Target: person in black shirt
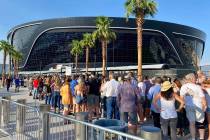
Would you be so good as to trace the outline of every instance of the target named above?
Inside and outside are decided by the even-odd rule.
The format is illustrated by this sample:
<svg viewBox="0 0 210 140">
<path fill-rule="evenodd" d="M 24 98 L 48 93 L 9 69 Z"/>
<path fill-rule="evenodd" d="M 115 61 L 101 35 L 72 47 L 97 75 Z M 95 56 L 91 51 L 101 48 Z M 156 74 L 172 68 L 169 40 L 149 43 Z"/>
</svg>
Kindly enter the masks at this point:
<svg viewBox="0 0 210 140">
<path fill-rule="evenodd" d="M 99 105 L 100 89 L 100 83 L 96 78 L 94 75 L 91 75 L 89 82 L 89 92 L 87 96 L 87 104 L 91 119 L 94 115 L 94 113 L 96 113 L 96 117 L 100 117 L 99 114 Z"/>
<path fill-rule="evenodd" d="M 11 81 L 12 81 L 9 75 L 6 80 L 7 91 L 9 92 L 9 89 L 11 85 Z"/>
</svg>

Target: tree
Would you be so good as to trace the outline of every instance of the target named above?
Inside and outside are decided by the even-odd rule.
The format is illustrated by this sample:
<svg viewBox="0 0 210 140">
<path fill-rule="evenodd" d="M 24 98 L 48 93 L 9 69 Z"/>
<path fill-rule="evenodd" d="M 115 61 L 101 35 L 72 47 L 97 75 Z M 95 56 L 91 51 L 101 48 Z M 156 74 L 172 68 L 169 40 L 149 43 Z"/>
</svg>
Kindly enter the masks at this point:
<svg viewBox="0 0 210 140">
<path fill-rule="evenodd" d="M 3 58 L 2 73 L 2 83 L 4 87 L 5 83 L 5 79 L 6 67 L 6 59 L 7 55 L 10 51 L 11 50 L 11 46 L 7 41 L 3 40 L 1 40 L 0 43 L 0 51 L 3 51 Z"/>
<path fill-rule="evenodd" d="M 137 44 L 138 62 L 138 76 L 142 76 L 142 27 L 144 22 L 144 18 L 148 16 L 154 16 L 154 15 L 157 11 L 157 5 L 155 1 L 153 0 L 126 0 L 125 4 L 126 14 L 127 21 L 130 15 L 131 15 L 135 16 L 136 20 L 137 28 Z"/>
<path fill-rule="evenodd" d="M 78 64 L 78 56 L 83 54 L 83 49 L 81 45 L 81 42 L 77 40 L 72 40 L 72 41 L 70 45 L 70 53 L 75 56 L 76 71 L 77 74 Z"/>
<path fill-rule="evenodd" d="M 10 48 L 8 53 L 9 55 L 9 72 L 8 73 L 10 77 L 11 75 L 12 63 L 12 59 L 14 54 L 15 48 L 14 50 L 14 46 L 10 45 Z"/>
<path fill-rule="evenodd" d="M 93 35 L 95 39 L 99 39 L 100 43 L 101 41 L 102 47 L 102 75 L 105 76 L 106 74 L 105 70 L 106 64 L 106 59 L 107 55 L 106 57 L 107 46 L 110 41 L 116 39 L 116 35 L 115 32 L 113 32 L 110 28 L 112 22 L 113 21 L 108 18 L 109 17 L 99 16 L 101 17 L 97 17 L 96 22 L 96 29 L 97 27 L 96 31 L 94 31 Z"/>
<path fill-rule="evenodd" d="M 89 58 L 89 49 L 94 47 L 95 45 L 95 40 L 92 34 L 88 33 L 84 33 L 86 34 L 83 34 L 83 40 L 81 40 L 81 46 L 84 48 L 86 48 L 86 73 L 88 73 Z"/>
<path fill-rule="evenodd" d="M 23 58 L 22 54 L 18 51 L 14 50 L 12 54 L 13 61 L 14 65 L 14 75 L 17 76 L 18 76 L 19 68 L 19 61 Z"/>
</svg>

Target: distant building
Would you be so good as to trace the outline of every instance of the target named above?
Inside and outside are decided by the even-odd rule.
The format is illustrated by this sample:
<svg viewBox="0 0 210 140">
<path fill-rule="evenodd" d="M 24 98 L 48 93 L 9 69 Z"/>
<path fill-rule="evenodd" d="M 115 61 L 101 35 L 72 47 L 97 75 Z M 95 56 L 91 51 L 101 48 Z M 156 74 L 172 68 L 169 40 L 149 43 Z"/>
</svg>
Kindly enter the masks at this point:
<svg viewBox="0 0 210 140">
<path fill-rule="evenodd" d="M 7 37 L 9 42 L 11 42 L 19 51 L 23 53 L 23 59 L 20 64 L 20 68 L 25 71 L 30 71 L 47 70 L 54 65 L 61 63 L 74 63 L 74 58 L 70 53 L 70 42 L 74 39 L 82 39 L 83 33 L 92 32 L 96 29 L 95 25 L 96 17 L 72 17 L 68 18 L 63 18 L 43 20 L 26 23 L 15 27 L 10 30 Z M 165 22 L 150 20 L 145 20 L 143 27 L 143 65 L 167 64 L 170 69 L 174 70 L 188 70 L 193 71 L 197 69 L 198 67 L 204 51 L 206 35 L 205 33 L 197 29 L 183 25 Z M 108 46 L 107 51 L 107 63 L 108 67 L 133 66 L 137 66 L 137 46 L 136 23 L 135 19 L 130 19 L 126 22 L 125 18 L 110 18 L 114 21 L 111 25 L 111 29 L 116 32 L 117 37 L 115 41 L 111 42 Z M 98 68 L 102 66 L 101 46 L 98 40 L 96 43 L 96 48 L 90 49 L 90 67 L 93 68 L 97 67 Z M 79 59 L 80 67 L 85 67 L 85 52 Z"/>
<path fill-rule="evenodd" d="M 210 77 L 210 65 L 203 65 L 205 66 L 201 66 L 201 70 L 205 73 L 207 77 Z"/>
</svg>

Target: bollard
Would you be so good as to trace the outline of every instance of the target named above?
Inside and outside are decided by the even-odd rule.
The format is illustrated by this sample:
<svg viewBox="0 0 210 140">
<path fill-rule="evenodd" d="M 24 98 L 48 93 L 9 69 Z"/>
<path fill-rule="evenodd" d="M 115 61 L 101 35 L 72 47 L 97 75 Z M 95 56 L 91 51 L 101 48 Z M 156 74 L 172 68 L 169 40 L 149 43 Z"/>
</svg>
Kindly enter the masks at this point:
<svg viewBox="0 0 210 140">
<path fill-rule="evenodd" d="M 39 107 L 41 115 L 41 118 L 40 118 L 42 122 L 41 127 L 42 131 L 41 140 L 48 140 L 50 139 L 49 135 L 50 136 L 49 132 L 50 134 L 49 119 L 49 114 L 46 113 L 50 111 L 50 105 L 43 104 L 42 103 Z"/>
<path fill-rule="evenodd" d="M 85 126 L 79 123 L 76 123 L 75 126 L 75 140 L 87 140 L 88 136 L 87 137 L 88 133 L 87 130 L 87 126 Z M 78 114 L 77 112 L 75 116 L 76 120 L 83 121 L 87 122 L 88 120 L 88 112 L 79 112 Z"/>
<path fill-rule="evenodd" d="M 3 99 L 10 100 L 8 101 L 6 101 L 2 100 L 1 105 L 1 121 L 0 119 L 1 123 L 2 128 L 3 127 L 7 126 L 7 125 L 9 121 L 10 116 L 9 118 L 10 108 L 10 102 L 8 102 L 11 100 L 11 96 L 6 96 L 1 98 Z"/>
<path fill-rule="evenodd" d="M 25 129 L 25 123 L 26 119 L 25 121 L 26 115 L 26 110 L 25 106 L 22 106 L 18 105 L 16 109 L 16 125 L 17 123 L 16 128 L 16 132 L 19 133 L 24 133 Z M 24 99 L 21 99 L 17 100 L 17 104 L 18 103 L 25 105 L 26 104 L 26 100 Z"/>
<path fill-rule="evenodd" d="M 140 132 L 140 136 L 146 140 L 152 140 L 150 139 L 158 140 L 162 140 L 161 136 L 161 132 L 160 128 L 159 128 L 152 126 L 142 126 Z"/>
</svg>

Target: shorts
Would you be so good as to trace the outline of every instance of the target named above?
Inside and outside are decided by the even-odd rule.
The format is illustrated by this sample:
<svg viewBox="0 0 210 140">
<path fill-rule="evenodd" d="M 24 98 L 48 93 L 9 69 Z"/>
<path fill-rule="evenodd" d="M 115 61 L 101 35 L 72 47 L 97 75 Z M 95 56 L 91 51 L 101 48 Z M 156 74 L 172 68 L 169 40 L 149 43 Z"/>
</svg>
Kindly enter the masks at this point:
<svg viewBox="0 0 210 140">
<path fill-rule="evenodd" d="M 205 129 L 205 121 L 201 123 L 200 122 L 196 122 L 196 124 L 195 124 L 197 129 Z"/>
<path fill-rule="evenodd" d="M 120 119 L 125 122 L 128 123 L 128 122 L 132 124 L 133 125 L 137 125 L 138 120 L 137 117 L 137 112 L 121 112 L 120 115 Z"/>
<path fill-rule="evenodd" d="M 207 107 L 206 112 L 206 113 L 210 114 L 210 107 Z"/>
<path fill-rule="evenodd" d="M 191 122 L 195 122 L 193 123 L 198 122 L 203 123 L 205 118 L 205 115 L 203 111 L 201 111 L 203 110 L 197 107 L 191 106 L 187 106 L 185 107 L 186 113 L 186 115 L 190 123 Z"/>
<path fill-rule="evenodd" d="M 91 95 L 87 95 L 87 105 L 90 106 L 98 105 L 99 103 L 99 96 L 94 95 L 90 94 Z"/>
</svg>

